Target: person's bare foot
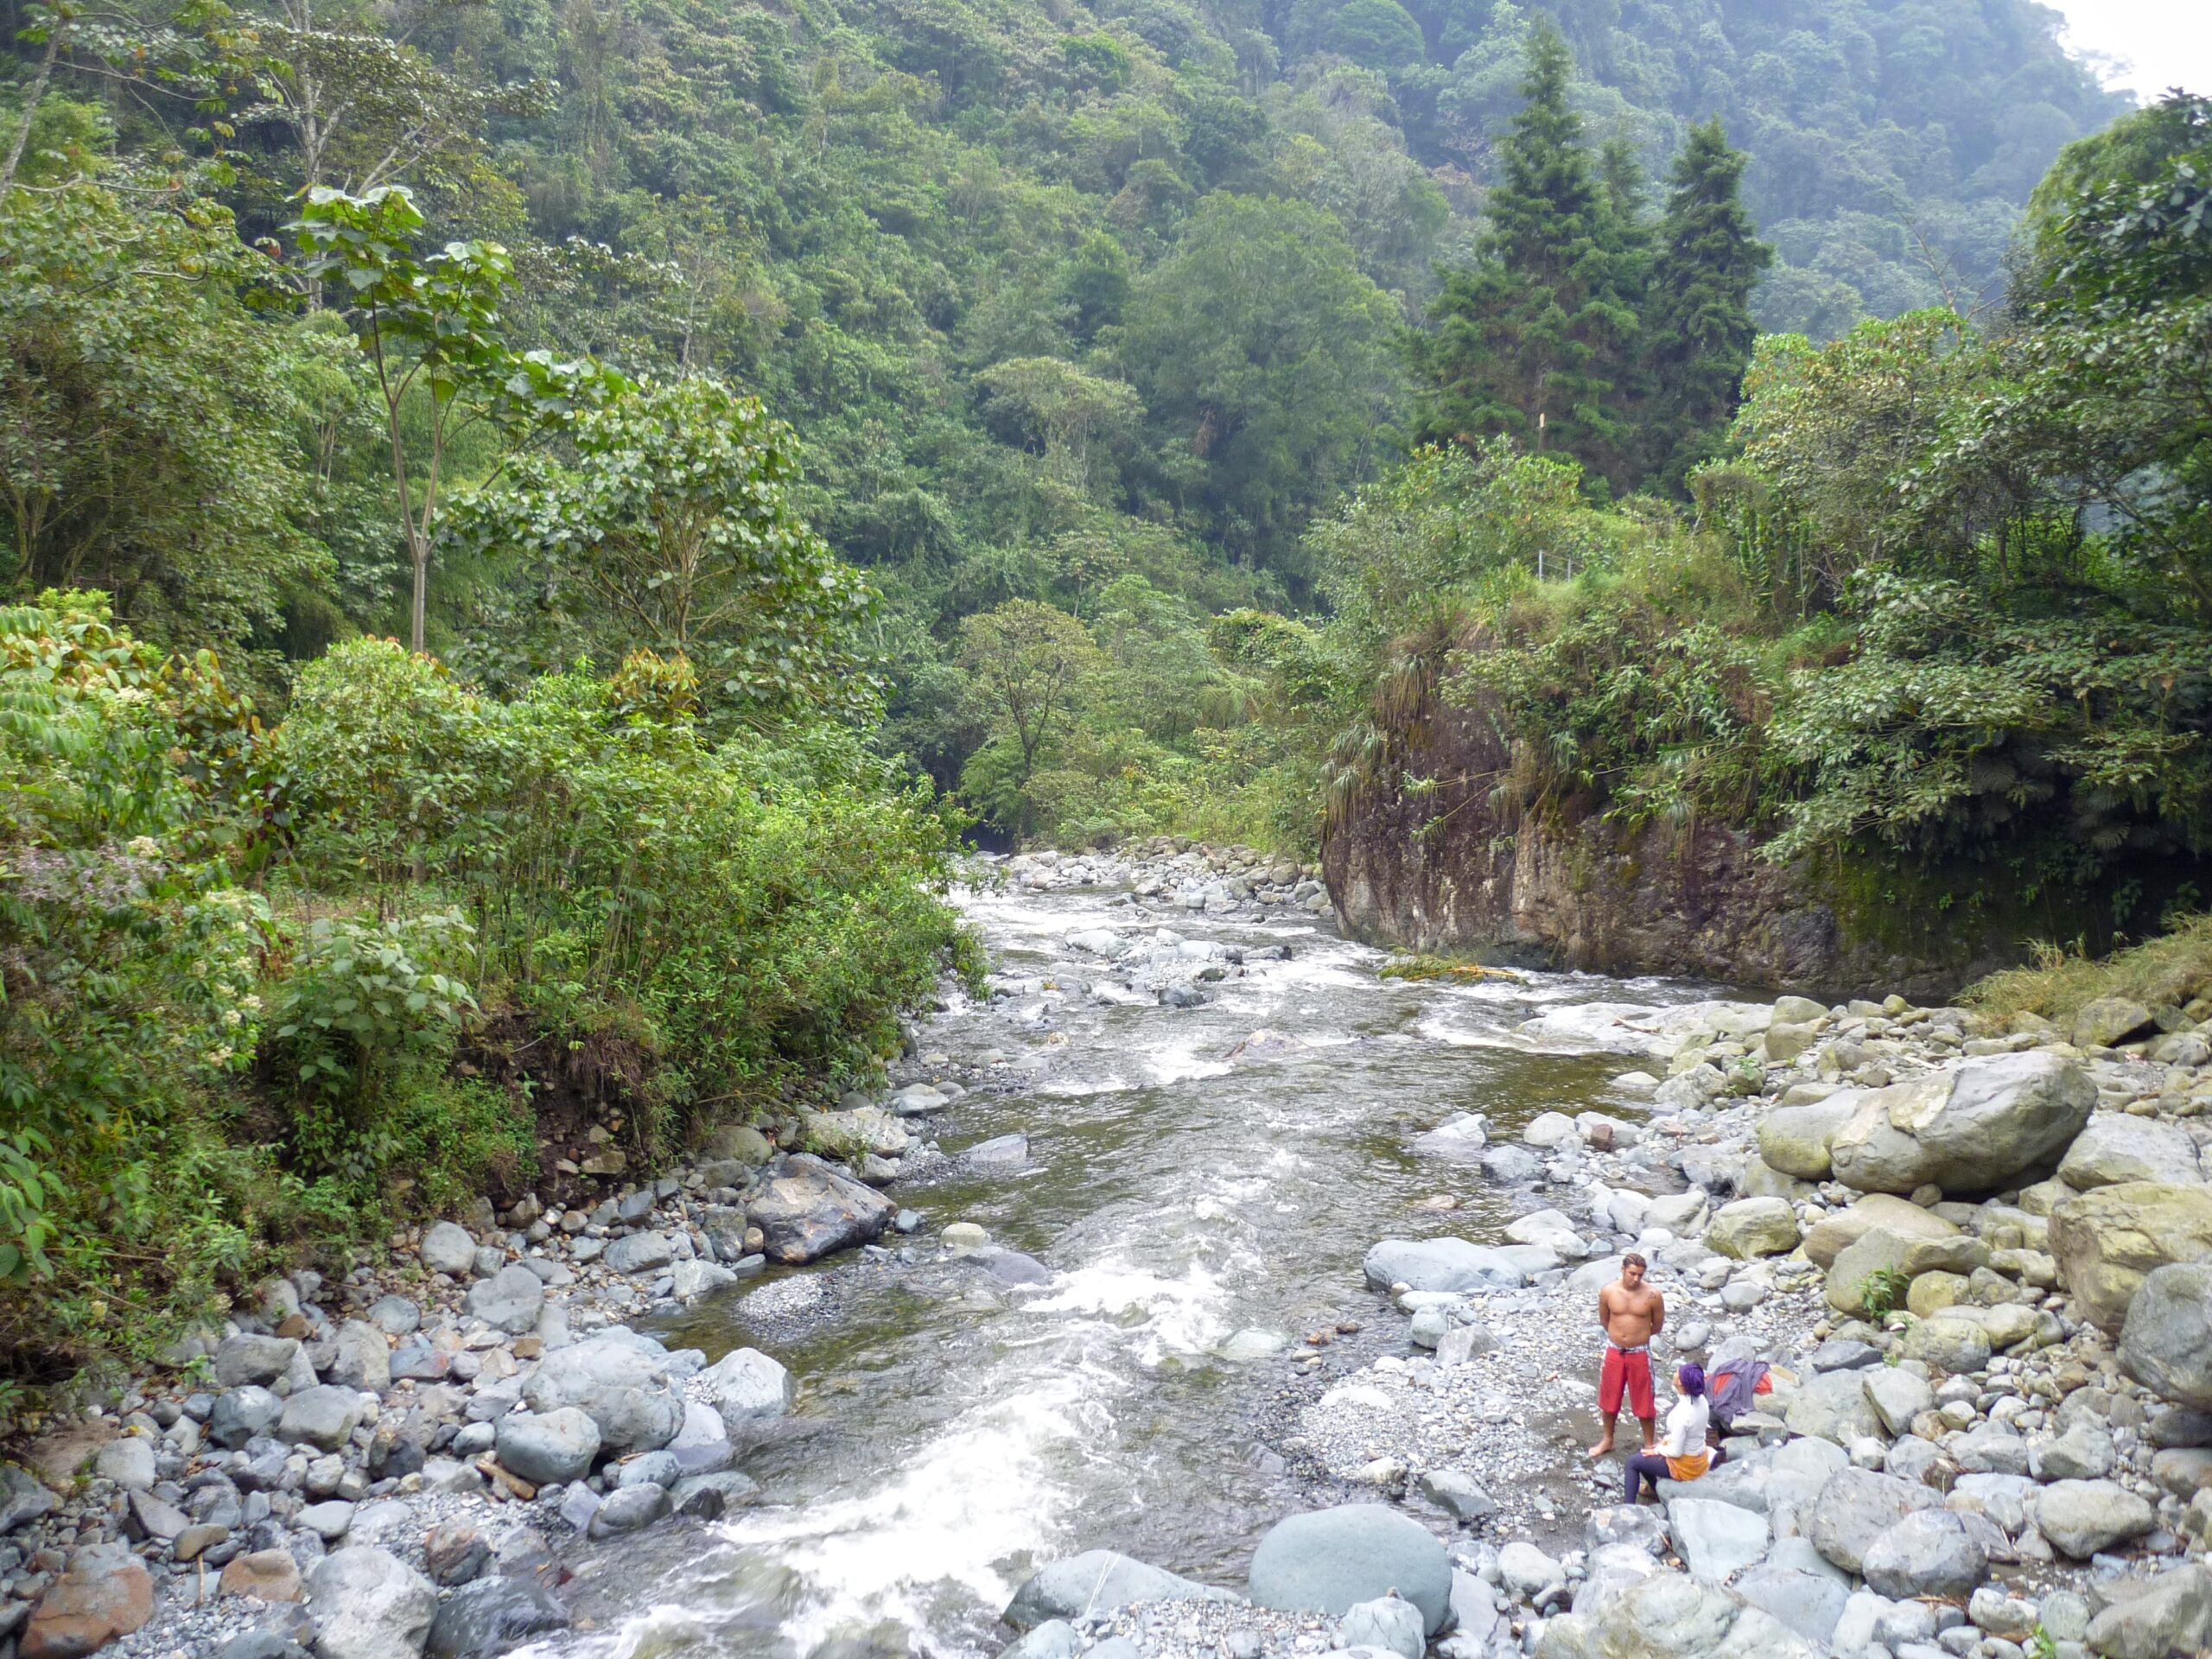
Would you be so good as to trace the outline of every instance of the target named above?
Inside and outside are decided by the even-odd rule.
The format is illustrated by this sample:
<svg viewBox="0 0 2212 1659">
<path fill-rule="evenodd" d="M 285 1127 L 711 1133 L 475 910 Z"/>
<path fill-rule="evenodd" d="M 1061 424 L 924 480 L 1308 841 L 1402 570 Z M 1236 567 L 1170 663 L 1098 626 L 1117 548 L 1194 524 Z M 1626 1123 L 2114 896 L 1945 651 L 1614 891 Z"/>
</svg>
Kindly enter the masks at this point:
<svg viewBox="0 0 2212 1659">
<path fill-rule="evenodd" d="M 1614 1438 L 1608 1434 L 1589 1450 L 1588 1456 L 1594 1460 L 1607 1455 L 1614 1450 Z"/>
</svg>

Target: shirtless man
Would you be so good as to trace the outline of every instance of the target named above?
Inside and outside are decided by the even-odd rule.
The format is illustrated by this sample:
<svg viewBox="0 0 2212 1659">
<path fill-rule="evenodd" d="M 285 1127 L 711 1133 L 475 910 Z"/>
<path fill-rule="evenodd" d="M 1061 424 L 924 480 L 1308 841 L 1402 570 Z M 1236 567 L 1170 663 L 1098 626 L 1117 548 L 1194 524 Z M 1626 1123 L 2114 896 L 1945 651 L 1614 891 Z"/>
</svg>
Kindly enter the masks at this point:
<svg viewBox="0 0 2212 1659">
<path fill-rule="evenodd" d="M 1625 1254 L 1619 1279 L 1599 1291 L 1599 1320 L 1607 1337 L 1599 1389 L 1599 1407 L 1604 1425 L 1603 1437 L 1588 1454 L 1595 1459 L 1614 1450 L 1616 1422 L 1624 1393 L 1641 1428 L 1643 1452 L 1650 1454 L 1656 1443 L 1656 1406 L 1649 1354 L 1650 1337 L 1663 1327 L 1665 1310 L 1662 1295 L 1643 1282 L 1648 1264 L 1639 1254 Z"/>
</svg>

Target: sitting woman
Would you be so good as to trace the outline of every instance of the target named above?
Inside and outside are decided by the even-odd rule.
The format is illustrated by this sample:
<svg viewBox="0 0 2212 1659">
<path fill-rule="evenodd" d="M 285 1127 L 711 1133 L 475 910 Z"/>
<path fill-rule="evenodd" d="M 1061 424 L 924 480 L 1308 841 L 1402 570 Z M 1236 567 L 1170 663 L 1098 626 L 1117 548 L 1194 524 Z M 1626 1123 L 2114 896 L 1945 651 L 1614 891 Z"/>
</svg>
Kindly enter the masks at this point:
<svg viewBox="0 0 2212 1659">
<path fill-rule="evenodd" d="M 1679 1398 L 1667 1415 L 1665 1433 L 1656 1452 L 1631 1455 L 1627 1464 L 1624 1503 L 1637 1503 L 1646 1484 L 1657 1497 L 1656 1483 L 1662 1477 L 1679 1482 L 1693 1481 L 1726 1459 L 1725 1449 L 1707 1444 L 1710 1414 L 1705 1373 L 1694 1363 L 1681 1366 L 1675 1376 Z"/>
</svg>

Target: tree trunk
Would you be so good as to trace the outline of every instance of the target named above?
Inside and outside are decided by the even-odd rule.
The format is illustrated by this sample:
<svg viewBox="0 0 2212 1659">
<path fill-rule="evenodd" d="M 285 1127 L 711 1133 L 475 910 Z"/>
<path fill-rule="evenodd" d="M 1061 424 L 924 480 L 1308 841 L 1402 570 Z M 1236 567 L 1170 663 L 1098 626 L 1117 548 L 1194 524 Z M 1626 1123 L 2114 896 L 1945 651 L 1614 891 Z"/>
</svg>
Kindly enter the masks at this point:
<svg viewBox="0 0 2212 1659">
<path fill-rule="evenodd" d="M 3 165 L 0 163 L 0 191 L 11 185 L 27 143 L 35 115 L 51 77 L 60 46 L 60 25 L 58 20 L 49 26 L 45 50 L 28 94 L 22 116 Z"/>
</svg>

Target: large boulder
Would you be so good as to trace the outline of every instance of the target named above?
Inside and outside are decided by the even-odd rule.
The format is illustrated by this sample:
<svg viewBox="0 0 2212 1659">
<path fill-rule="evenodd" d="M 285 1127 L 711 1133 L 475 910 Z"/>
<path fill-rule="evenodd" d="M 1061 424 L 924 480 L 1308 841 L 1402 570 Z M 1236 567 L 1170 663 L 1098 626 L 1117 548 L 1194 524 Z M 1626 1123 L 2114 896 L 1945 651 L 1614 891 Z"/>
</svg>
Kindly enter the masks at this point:
<svg viewBox="0 0 2212 1659">
<path fill-rule="evenodd" d="M 336 1452 L 345 1446 L 365 1413 L 366 1402 L 360 1392 L 332 1385 L 317 1385 L 295 1393 L 287 1399 L 274 1431 L 276 1439 L 295 1445 L 310 1445 L 324 1452 Z"/>
<path fill-rule="evenodd" d="M 1807 1517 L 1805 1534 L 1824 1559 L 1850 1573 L 1862 1573 L 1866 1553 L 1878 1537 L 1910 1514 L 1941 1507 L 1943 1499 L 1934 1489 L 1891 1475 L 1855 1468 L 1842 1469 L 1829 1478 Z"/>
<path fill-rule="evenodd" d="M 422 1653 L 438 1607 L 436 1591 L 428 1580 L 383 1549 L 357 1545 L 338 1550 L 319 1560 L 307 1576 L 308 1605 L 315 1621 L 317 1652 L 326 1659 L 410 1659 Z"/>
<path fill-rule="evenodd" d="M 1769 1522 L 1764 1515 L 1732 1503 L 1694 1497 L 1675 1496 L 1669 1500 L 1667 1509 L 1669 1531 L 1684 1563 L 1694 1578 L 1710 1583 L 1723 1583 L 1738 1571 L 1762 1560 L 1771 1543 Z"/>
<path fill-rule="evenodd" d="M 728 1432 L 734 1434 L 759 1423 L 785 1415 L 795 1400 L 795 1388 L 789 1372 L 781 1363 L 758 1350 L 735 1349 L 702 1374 L 699 1379 Z"/>
<path fill-rule="evenodd" d="M 146 1567 L 120 1542 L 79 1550 L 73 1566 L 54 1579 L 32 1611 L 18 1650 L 22 1659 L 82 1659 L 144 1625 L 153 1614 L 153 1584 Z"/>
<path fill-rule="evenodd" d="M 2212 1411 L 2212 1262 L 2160 1266 L 2148 1274 L 2131 1303 L 2120 1336 L 2119 1359 L 2127 1374 L 2164 1398 L 2202 1411 Z"/>
<path fill-rule="evenodd" d="M 787 1264 L 804 1263 L 843 1249 L 871 1242 L 881 1235 L 898 1207 L 880 1194 L 809 1154 L 796 1154 L 747 1205 L 747 1221 L 763 1230 L 765 1254 L 772 1261 Z"/>
<path fill-rule="evenodd" d="M 1425 1240 L 1383 1239 L 1371 1248 L 1363 1262 L 1365 1278 L 1370 1287 L 1386 1290 L 1401 1282 L 1415 1290 L 1454 1292 L 1484 1287 L 1516 1287 L 1525 1283 L 1527 1275 L 1508 1249 L 1478 1245 L 1460 1238 L 1442 1237 Z"/>
<path fill-rule="evenodd" d="M 2107 1659 L 2173 1659 L 2173 1656 L 2201 1654 L 2212 1647 L 2212 1567 L 2195 1563 L 2166 1570 L 2137 1587 L 2123 1579 L 2108 1581 L 2113 1601 L 2088 1625 L 2087 1638 L 2089 1650 Z"/>
<path fill-rule="evenodd" d="M 1857 1091 L 1845 1090 L 1819 1101 L 1795 1106 L 1778 1107 L 1768 1112 L 1757 1127 L 1760 1159 L 1769 1166 L 1783 1173 L 1808 1181 L 1827 1180 L 1831 1173 L 1831 1143 L 1834 1136 L 1853 1115 L 1859 1101 Z"/>
<path fill-rule="evenodd" d="M 427 1659 L 495 1659 L 535 1637 L 569 1628 L 572 1619 L 561 1603 L 534 1580 L 525 1576 L 503 1575 L 480 1579 L 459 1587 L 438 1611 L 428 1635 Z"/>
<path fill-rule="evenodd" d="M 2044 1486 L 2037 1500 L 2036 1517 L 2038 1529 L 2059 1553 L 2083 1560 L 2118 1542 L 2146 1534 L 2155 1523 L 2155 1511 L 2146 1500 L 2112 1480 L 2063 1480 Z"/>
<path fill-rule="evenodd" d="M 1784 1420 L 1793 1432 L 1847 1447 L 1855 1441 L 1879 1433 L 1880 1424 L 1875 1408 L 1866 1395 L 1863 1376 L 1856 1370 L 1842 1370 L 1815 1375 L 1791 1393 L 1783 1411 Z"/>
<path fill-rule="evenodd" d="M 1074 1620 L 1130 1604 L 1163 1601 L 1235 1600 L 1230 1592 L 1185 1579 L 1116 1552 L 1101 1549 L 1051 1563 L 1036 1572 L 1021 1586 L 1001 1615 L 1007 1624 L 1026 1631 L 1053 1619 Z"/>
<path fill-rule="evenodd" d="M 666 1355 L 610 1338 L 601 1337 L 549 1353 L 523 1385 L 523 1397 L 532 1411 L 544 1414 L 573 1406 L 589 1416 L 599 1431 L 603 1450 L 614 1455 L 660 1448 L 674 1439 L 683 1423 L 685 1402 L 665 1366 Z"/>
<path fill-rule="evenodd" d="M 1722 1588 L 1677 1573 L 1662 1572 L 1640 1580 L 1589 1614 L 1573 1612 L 1548 1621 L 1535 1650 L 1536 1659 L 1814 1659 L 1826 1651 L 1769 1613 Z"/>
<path fill-rule="evenodd" d="M 1824 1269 L 1829 1268 L 1846 1248 L 1872 1230 L 1879 1229 L 1906 1238 L 1942 1238 L 1960 1236 L 1959 1226 L 1904 1198 L 1886 1193 L 1870 1193 L 1817 1222 L 1806 1233 L 1802 1243 L 1806 1256 Z"/>
<path fill-rule="evenodd" d="M 1339 1616 L 1354 1605 L 1393 1592 L 1420 1608 L 1428 1634 L 1440 1628 L 1449 1606 L 1452 1571 L 1444 1546 L 1416 1522 L 1383 1504 L 1358 1504 L 1331 1508 L 1288 1517 L 1269 1530 L 1253 1554 L 1249 1573 L 1250 1598 L 1256 1605 L 1284 1611 L 1309 1611 Z"/>
<path fill-rule="evenodd" d="M 598 1427 L 591 1416 L 575 1406 L 564 1406 L 548 1412 L 510 1412 L 497 1421 L 495 1444 L 499 1465 L 524 1481 L 538 1485 L 573 1482 L 588 1474 L 598 1456 L 601 1443 Z"/>
<path fill-rule="evenodd" d="M 2044 1051 L 1965 1060 L 1955 1069 L 1866 1092 L 1829 1143 L 1834 1178 L 1857 1190 L 1907 1194 L 1931 1183 L 1954 1192 L 1988 1192 L 2062 1150 L 2082 1131 L 2096 1101 L 2096 1086 L 2079 1065 Z"/>
<path fill-rule="evenodd" d="M 2112 1046 L 2152 1028 L 2155 1020 L 2152 1010 L 2139 1002 L 2117 996 L 2107 996 L 2087 1002 L 2076 1012 L 2070 1032 L 2075 1045 L 2083 1048 Z"/>
<path fill-rule="evenodd" d="M 1741 1259 L 1785 1254 L 1797 1247 L 1800 1235 L 1793 1206 L 1779 1198 L 1743 1198 L 1722 1206 L 1712 1217 L 1704 1237 L 1707 1248 L 1721 1255 Z"/>
<path fill-rule="evenodd" d="M 225 1338 L 217 1347 L 212 1362 L 214 1381 L 225 1389 L 270 1384 L 286 1375 L 301 1344 L 296 1339 L 256 1333 L 242 1332 Z"/>
<path fill-rule="evenodd" d="M 522 1334 L 535 1329 L 544 1304 L 543 1281 L 528 1268 L 518 1263 L 503 1268 L 497 1274 L 474 1285 L 465 1298 L 465 1312 L 499 1330 L 511 1334 Z"/>
<path fill-rule="evenodd" d="M 1962 1517 L 1945 1509 L 1929 1509 L 1910 1513 L 1873 1539 L 1864 1552 L 1862 1570 L 1870 1588 L 1894 1600 L 1932 1597 L 1962 1602 L 1989 1574 L 1987 1553 Z"/>
<path fill-rule="evenodd" d="M 440 1222 L 424 1230 L 418 1251 L 423 1266 L 429 1271 L 465 1280 L 472 1275 L 476 1247 L 474 1239 L 467 1229 L 454 1222 Z"/>
<path fill-rule="evenodd" d="M 2098 1113 L 2074 1141 L 2058 1167 L 2058 1178 L 2078 1192 L 2127 1182 L 2186 1184 L 2201 1179 L 2200 1158 L 2195 1141 L 2178 1122 L 2115 1112 Z"/>
<path fill-rule="evenodd" d="M 2111 1334 L 2121 1332 L 2130 1305 L 2147 1274 L 2160 1266 L 2212 1258 L 2212 1186 L 2153 1182 L 2124 1182 L 2079 1195 L 2056 1206 L 2050 1218 L 2050 1250 L 2057 1263 L 2059 1277 L 2088 1319 Z"/>
</svg>

